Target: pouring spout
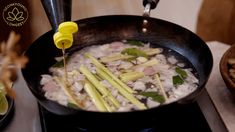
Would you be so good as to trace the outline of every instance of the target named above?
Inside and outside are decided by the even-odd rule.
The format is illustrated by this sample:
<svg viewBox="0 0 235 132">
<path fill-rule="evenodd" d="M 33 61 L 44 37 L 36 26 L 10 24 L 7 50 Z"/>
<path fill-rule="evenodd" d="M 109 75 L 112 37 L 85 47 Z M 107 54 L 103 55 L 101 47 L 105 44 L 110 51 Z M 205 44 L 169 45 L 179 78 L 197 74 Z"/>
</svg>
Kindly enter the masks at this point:
<svg viewBox="0 0 235 132">
<path fill-rule="evenodd" d="M 150 11 L 153 9 L 155 9 L 159 1 L 160 0 L 143 0 L 144 11 L 143 16 L 148 17 L 150 16 Z"/>
<path fill-rule="evenodd" d="M 71 21 L 71 7 L 72 1 L 70 0 L 41 0 L 41 2 L 43 6 L 49 20 L 53 30 L 56 32 L 58 29 L 59 24 L 66 21 Z"/>
</svg>

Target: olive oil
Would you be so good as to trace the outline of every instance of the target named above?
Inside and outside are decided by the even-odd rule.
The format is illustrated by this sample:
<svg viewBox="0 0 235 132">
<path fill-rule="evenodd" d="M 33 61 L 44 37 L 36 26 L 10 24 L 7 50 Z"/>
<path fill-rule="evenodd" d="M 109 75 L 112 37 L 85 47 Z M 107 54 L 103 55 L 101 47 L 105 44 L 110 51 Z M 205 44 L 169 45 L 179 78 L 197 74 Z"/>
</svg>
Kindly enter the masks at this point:
<svg viewBox="0 0 235 132">
<path fill-rule="evenodd" d="M 65 79 L 65 84 L 68 85 L 68 80 L 67 67 L 65 55 L 65 51 L 64 44 L 62 44 L 62 53 L 63 57 L 64 71 L 65 77 L 64 81 Z"/>
</svg>

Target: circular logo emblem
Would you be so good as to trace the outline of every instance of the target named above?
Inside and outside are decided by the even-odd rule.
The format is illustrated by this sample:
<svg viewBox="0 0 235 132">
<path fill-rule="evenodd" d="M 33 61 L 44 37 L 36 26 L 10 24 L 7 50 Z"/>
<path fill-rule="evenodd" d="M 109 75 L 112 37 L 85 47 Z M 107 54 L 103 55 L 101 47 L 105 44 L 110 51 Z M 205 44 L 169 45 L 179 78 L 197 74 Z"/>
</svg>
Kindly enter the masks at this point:
<svg viewBox="0 0 235 132">
<path fill-rule="evenodd" d="M 21 26 L 27 21 L 28 17 L 28 12 L 27 8 L 23 5 L 19 3 L 12 3 L 8 5 L 3 9 L 3 13 L 2 13 L 4 21 L 5 21 L 7 25 L 12 26 L 18 27 Z"/>
</svg>

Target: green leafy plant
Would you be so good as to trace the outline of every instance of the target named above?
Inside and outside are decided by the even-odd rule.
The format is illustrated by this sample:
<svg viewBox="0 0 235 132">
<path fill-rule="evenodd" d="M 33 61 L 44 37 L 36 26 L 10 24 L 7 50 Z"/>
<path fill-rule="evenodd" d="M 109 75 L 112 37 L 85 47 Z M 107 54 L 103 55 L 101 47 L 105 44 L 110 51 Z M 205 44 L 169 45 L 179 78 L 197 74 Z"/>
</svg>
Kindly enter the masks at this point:
<svg viewBox="0 0 235 132">
<path fill-rule="evenodd" d="M 138 57 L 142 56 L 143 57 L 148 58 L 148 55 L 143 51 L 136 48 L 128 48 L 124 49 L 121 53 L 121 54 L 125 54 L 135 56 L 133 57 Z"/>
<path fill-rule="evenodd" d="M 186 71 L 185 71 L 182 69 L 178 67 L 176 67 L 175 70 L 182 78 L 185 78 L 189 75 L 187 75 Z"/>
<path fill-rule="evenodd" d="M 178 85 L 182 85 L 184 83 L 184 79 L 187 78 L 188 75 L 187 72 L 182 69 L 178 67 L 176 67 L 175 70 L 178 75 L 176 75 L 172 77 L 173 83 L 173 84 L 176 88 Z"/>
<path fill-rule="evenodd" d="M 184 81 L 179 75 L 174 76 L 172 77 L 173 79 L 173 85 L 176 86 L 181 85 L 185 82 Z"/>
<path fill-rule="evenodd" d="M 161 95 L 156 92 L 141 92 L 138 94 L 146 97 L 150 97 L 153 101 L 160 102 L 158 103 L 163 104 L 165 102 L 165 98 Z"/>
<path fill-rule="evenodd" d="M 127 40 L 127 43 L 131 45 L 141 46 L 145 46 L 144 45 L 141 41 L 133 40 Z"/>
</svg>

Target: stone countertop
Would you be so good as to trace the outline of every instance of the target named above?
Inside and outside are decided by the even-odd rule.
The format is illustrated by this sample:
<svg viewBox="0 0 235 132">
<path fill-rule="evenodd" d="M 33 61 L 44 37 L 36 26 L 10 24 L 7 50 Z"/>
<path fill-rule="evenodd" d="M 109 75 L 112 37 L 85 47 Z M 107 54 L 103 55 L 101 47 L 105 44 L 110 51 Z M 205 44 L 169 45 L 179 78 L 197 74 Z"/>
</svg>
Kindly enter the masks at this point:
<svg viewBox="0 0 235 132">
<path fill-rule="evenodd" d="M 21 72 L 18 72 L 19 76 L 18 81 L 14 83 L 13 87 L 17 94 L 17 96 L 15 102 L 15 112 L 14 116 L 12 120 L 4 130 L 6 132 L 41 132 L 41 129 L 40 120 L 37 102 L 35 98 L 33 96 L 26 84 L 26 83 L 23 78 Z"/>
<path fill-rule="evenodd" d="M 219 71 L 219 61 L 222 55 L 230 46 L 217 42 L 208 42 L 208 45 L 213 53 L 214 63 L 213 69 L 210 77 L 206 86 L 206 89 L 210 97 L 218 115 L 220 116 L 216 120 L 212 114 L 207 115 L 206 112 L 203 112 L 210 126 L 213 131 L 219 131 L 218 126 L 216 122 L 219 120 L 224 124 L 225 128 L 223 131 L 231 131 L 231 132 L 235 130 L 235 105 L 233 101 L 230 93 L 226 87 L 223 81 Z M 19 73 L 20 76 L 18 81 L 13 86 L 17 93 L 17 98 L 15 102 L 15 115 L 12 121 L 5 130 L 7 132 L 16 132 L 20 131 L 29 132 L 41 132 L 41 128 L 39 116 L 38 111 L 38 107 L 35 99 L 27 87 L 25 82 L 22 77 L 21 73 Z M 208 104 L 201 105 L 202 112 L 203 111 L 208 111 Z M 203 102 L 206 100 L 202 99 L 198 103 Z M 210 110 L 207 113 L 212 113 Z"/>
<path fill-rule="evenodd" d="M 217 111 L 225 126 L 227 130 L 228 131 L 232 132 L 235 131 L 235 104 L 231 94 L 227 88 L 221 76 L 219 68 L 219 63 L 221 58 L 224 53 L 230 46 L 219 42 L 213 41 L 215 42 L 209 42 L 207 43 L 212 52 L 214 61 L 213 68 L 212 72 L 208 81 L 206 85 L 207 91 Z M 212 121 L 212 125 L 214 122 L 216 121 Z"/>
</svg>

